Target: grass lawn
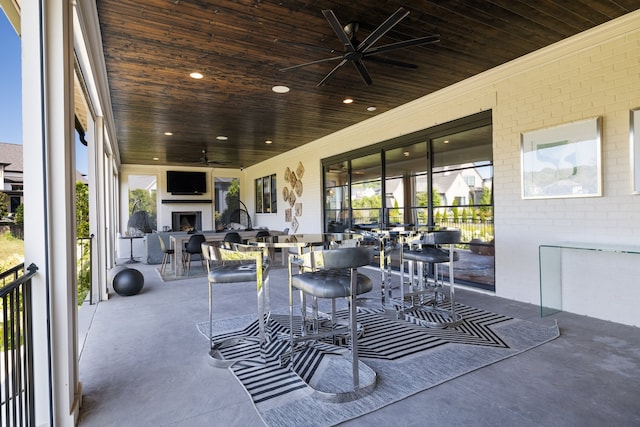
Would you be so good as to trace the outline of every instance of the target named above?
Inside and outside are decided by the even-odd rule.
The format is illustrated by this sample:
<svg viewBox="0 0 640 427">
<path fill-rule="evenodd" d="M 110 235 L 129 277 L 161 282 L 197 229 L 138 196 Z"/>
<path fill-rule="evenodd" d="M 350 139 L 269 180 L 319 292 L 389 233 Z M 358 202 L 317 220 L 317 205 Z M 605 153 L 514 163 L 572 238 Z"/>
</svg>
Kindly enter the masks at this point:
<svg viewBox="0 0 640 427">
<path fill-rule="evenodd" d="M 9 232 L 0 233 L 0 271 L 4 271 L 23 262 L 24 260 L 24 243 L 22 240 L 14 238 Z"/>
</svg>

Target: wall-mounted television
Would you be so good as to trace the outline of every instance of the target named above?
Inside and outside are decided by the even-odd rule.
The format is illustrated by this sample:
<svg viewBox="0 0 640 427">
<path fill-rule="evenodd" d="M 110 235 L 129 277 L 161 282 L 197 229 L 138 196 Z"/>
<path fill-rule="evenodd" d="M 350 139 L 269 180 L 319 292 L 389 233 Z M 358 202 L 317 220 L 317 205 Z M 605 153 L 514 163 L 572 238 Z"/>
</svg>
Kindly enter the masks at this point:
<svg viewBox="0 0 640 427">
<path fill-rule="evenodd" d="M 172 194 L 181 195 L 199 195 L 207 192 L 207 177 L 205 172 L 183 171 L 167 171 L 166 181 L 167 185 L 167 192 Z"/>
</svg>

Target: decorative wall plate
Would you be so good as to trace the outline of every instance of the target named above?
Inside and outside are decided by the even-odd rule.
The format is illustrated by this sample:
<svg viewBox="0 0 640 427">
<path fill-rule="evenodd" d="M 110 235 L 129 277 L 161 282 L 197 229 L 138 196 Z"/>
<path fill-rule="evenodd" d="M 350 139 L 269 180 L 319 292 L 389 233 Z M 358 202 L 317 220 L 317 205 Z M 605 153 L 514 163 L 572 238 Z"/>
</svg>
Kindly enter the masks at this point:
<svg viewBox="0 0 640 427">
<path fill-rule="evenodd" d="M 299 198 L 302 194 L 303 190 L 303 185 L 301 180 L 297 180 L 295 185 L 294 188 L 296 194 Z"/>
<path fill-rule="evenodd" d="M 303 162 L 299 162 L 297 167 L 296 169 L 297 177 L 298 179 L 302 179 L 303 176 L 305 171 L 304 167 L 302 163 Z"/>
</svg>

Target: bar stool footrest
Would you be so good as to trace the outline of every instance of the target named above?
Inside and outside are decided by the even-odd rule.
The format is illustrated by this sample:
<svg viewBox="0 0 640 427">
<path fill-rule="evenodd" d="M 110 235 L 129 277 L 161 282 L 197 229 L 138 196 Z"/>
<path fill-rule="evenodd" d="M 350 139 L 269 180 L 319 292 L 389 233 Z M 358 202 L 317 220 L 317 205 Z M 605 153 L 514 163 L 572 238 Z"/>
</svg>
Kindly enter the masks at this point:
<svg viewBox="0 0 640 427">
<path fill-rule="evenodd" d="M 350 374 L 352 370 L 352 362 L 350 352 L 348 350 L 340 354 L 325 354 L 310 378 L 304 378 L 303 373 L 298 373 L 312 390 L 311 396 L 320 400 L 332 403 L 344 403 L 359 399 L 369 394 L 375 389 L 377 381 L 377 376 L 376 372 L 362 361 L 358 361 L 358 369 L 360 381 L 357 387 L 354 387 Z M 294 371 L 296 371 L 295 366 L 294 362 Z"/>
<path fill-rule="evenodd" d="M 436 306 L 418 306 L 407 312 L 405 312 L 404 317 L 405 320 L 415 324 L 431 328 L 440 328 L 455 327 L 461 324 L 464 320 L 462 315 L 449 309 Z"/>
<path fill-rule="evenodd" d="M 250 348 L 260 344 L 259 337 L 234 337 L 236 338 L 231 338 L 218 342 L 212 343 L 208 356 L 209 364 L 214 367 L 219 368 L 227 368 L 238 362 L 247 360 L 264 361 L 263 357 L 253 358 L 226 359 L 220 350 L 235 347 L 241 348 L 242 347 Z"/>
</svg>

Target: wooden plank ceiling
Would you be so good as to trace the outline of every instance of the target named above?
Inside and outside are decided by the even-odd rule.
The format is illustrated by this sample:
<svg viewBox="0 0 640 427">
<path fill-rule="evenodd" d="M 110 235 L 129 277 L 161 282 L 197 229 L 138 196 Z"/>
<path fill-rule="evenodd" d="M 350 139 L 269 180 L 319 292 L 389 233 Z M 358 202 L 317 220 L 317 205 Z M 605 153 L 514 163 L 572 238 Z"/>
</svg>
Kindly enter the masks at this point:
<svg viewBox="0 0 640 427">
<path fill-rule="evenodd" d="M 349 1 L 281 0 L 272 1 L 244 0 L 99 0 L 98 9 L 121 163 L 204 166 L 202 151 L 206 151 L 210 166 L 246 167 L 376 115 L 511 60 L 640 8 L 638 0 L 465 0 L 403 1 L 357 0 Z M 364 62 L 374 84 L 367 86 L 352 63 L 346 63 L 325 85 L 316 86 L 340 61 L 329 61 L 287 71 L 280 69 L 335 56 L 345 49 L 322 12 L 331 9 L 342 26 L 354 21 L 360 24 L 356 39 L 362 41 L 401 6 L 411 13 L 372 46 L 376 47 L 419 37 L 439 35 L 441 41 L 376 55 L 380 58 L 414 64 L 416 69 L 370 61 Z M 280 95 L 271 91 L 274 85 L 287 85 L 291 91 Z M 194 70 L 205 75 L 199 81 L 188 77 Z M 348 96 L 356 101 L 348 105 L 341 102 Z M 224 142 L 217 139 L 218 135 L 229 138 Z"/>
</svg>

